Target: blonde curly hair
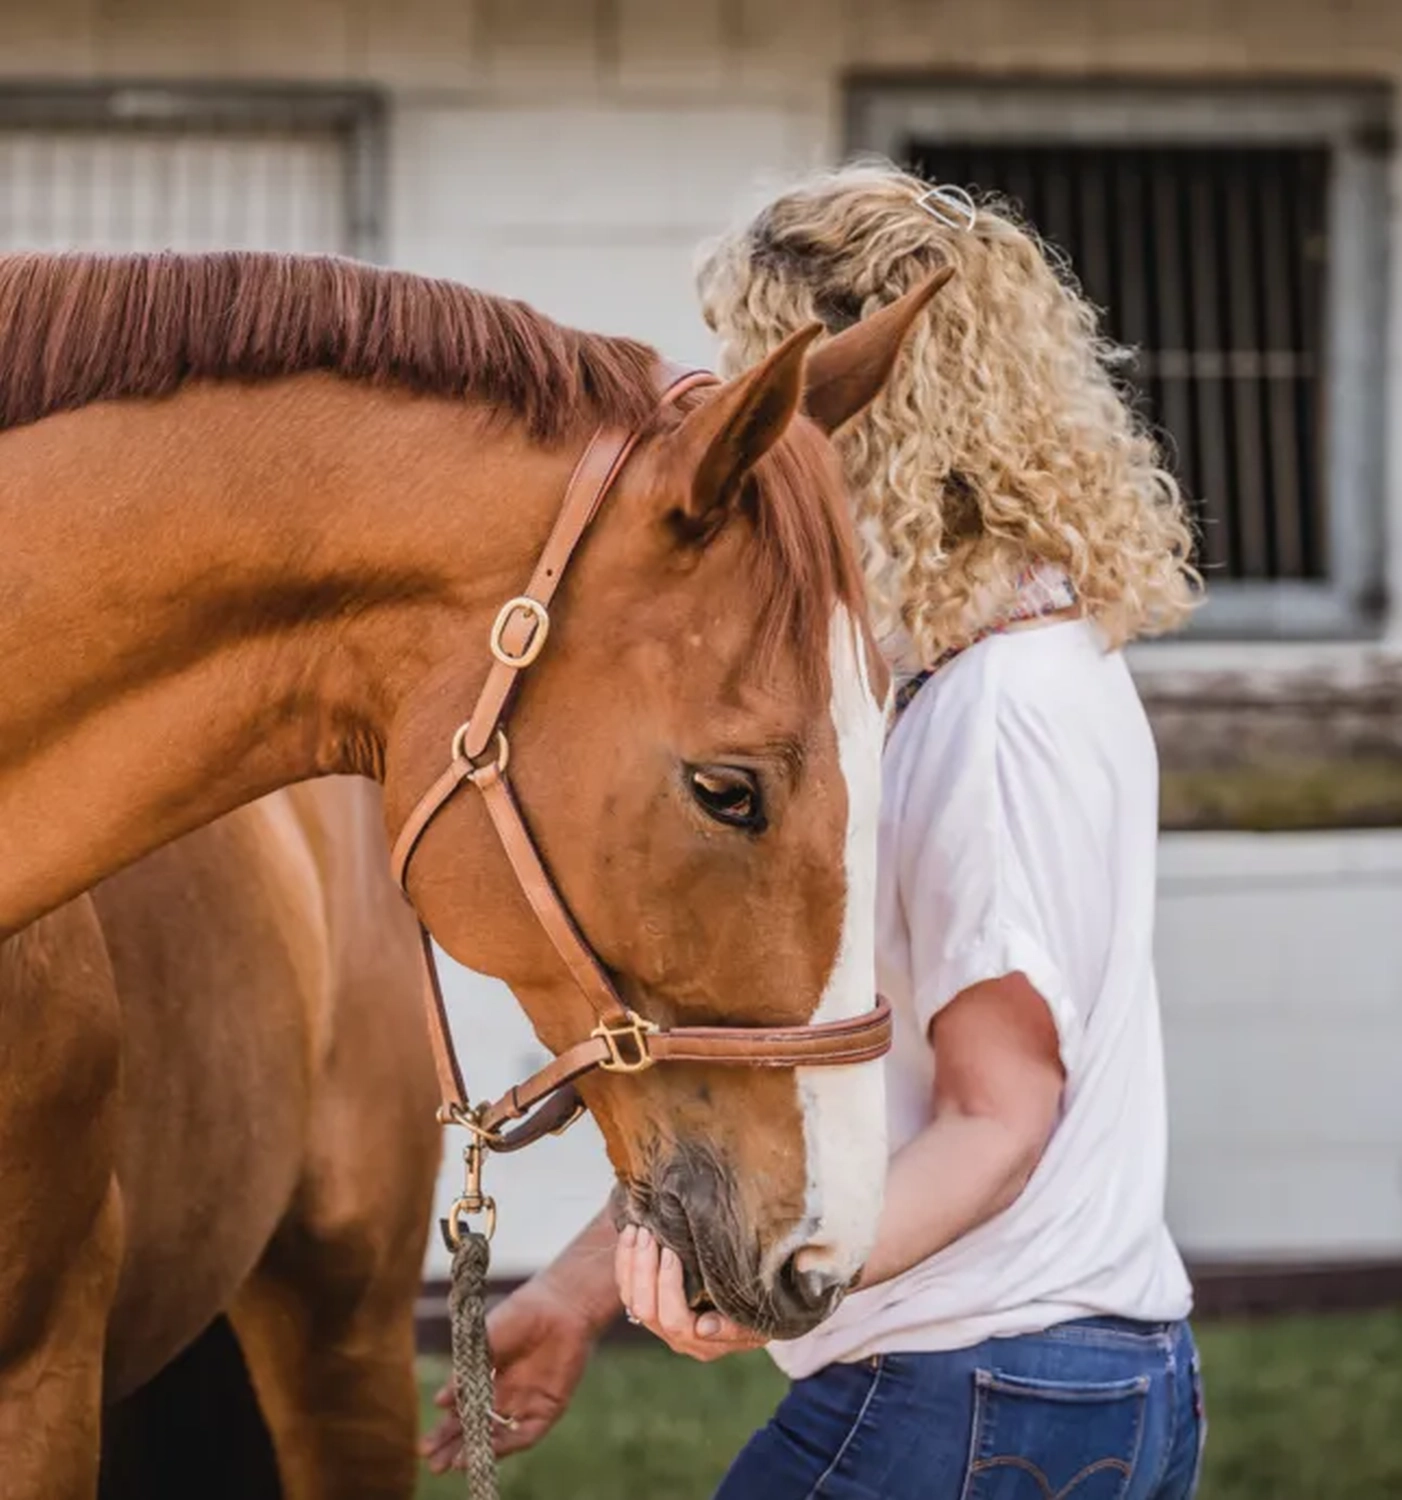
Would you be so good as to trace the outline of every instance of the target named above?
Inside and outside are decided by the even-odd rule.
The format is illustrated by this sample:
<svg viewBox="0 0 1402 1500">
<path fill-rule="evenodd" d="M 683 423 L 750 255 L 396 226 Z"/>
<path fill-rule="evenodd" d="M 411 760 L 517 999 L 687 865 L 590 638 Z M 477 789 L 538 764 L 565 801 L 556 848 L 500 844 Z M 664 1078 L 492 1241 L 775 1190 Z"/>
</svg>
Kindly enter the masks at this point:
<svg viewBox="0 0 1402 1500">
<path fill-rule="evenodd" d="M 878 635 L 923 667 L 970 640 L 1009 607 L 1027 568 L 1041 562 L 1063 568 L 1111 646 L 1178 626 L 1194 606 L 1201 582 L 1190 561 L 1193 535 L 1179 491 L 1152 437 L 1122 396 L 1115 374 L 1125 354 L 1098 334 L 1097 317 L 1062 264 L 996 199 L 977 204 L 969 228 L 957 208 L 935 216 L 918 202 L 928 185 L 886 163 L 865 162 L 815 176 L 782 193 L 749 224 L 707 247 L 697 276 L 704 316 L 720 340 L 722 368 L 729 374 L 755 363 L 798 327 L 816 319 L 837 333 L 950 264 L 957 273 L 910 334 L 892 378 L 876 402 L 839 434 Z"/>
</svg>

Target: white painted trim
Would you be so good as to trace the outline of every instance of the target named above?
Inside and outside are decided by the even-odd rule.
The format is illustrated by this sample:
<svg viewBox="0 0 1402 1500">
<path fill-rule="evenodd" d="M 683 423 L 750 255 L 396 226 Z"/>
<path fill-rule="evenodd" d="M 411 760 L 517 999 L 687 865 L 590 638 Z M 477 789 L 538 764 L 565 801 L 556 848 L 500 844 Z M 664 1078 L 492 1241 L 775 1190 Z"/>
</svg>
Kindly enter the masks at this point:
<svg viewBox="0 0 1402 1500">
<path fill-rule="evenodd" d="M 1383 540 L 1386 593 L 1384 608 L 1384 638 L 1392 648 L 1402 650 L 1402 441 L 1397 440 L 1402 424 L 1402 382 L 1392 375 L 1402 369 L 1402 153 L 1394 151 L 1389 174 L 1389 204 L 1392 212 L 1388 227 L 1388 286 L 1390 295 L 1387 323 L 1387 367 L 1383 378 L 1385 503 Z M 1399 98 L 1395 92 L 1392 99 L 1392 127 L 1395 135 L 1399 124 Z"/>
<path fill-rule="evenodd" d="M 1351 146 L 1360 127 L 1387 123 L 1384 91 L 1374 86 L 1277 87 L 1266 83 L 1208 86 L 1138 82 L 1130 86 L 1075 79 L 1064 83 L 971 81 L 967 77 L 916 84 L 856 83 L 849 103 L 849 147 L 889 152 L 892 142 L 905 135 L 953 136 L 987 142 L 1043 135 L 1067 141 L 1100 144 L 1110 139 L 1136 143 L 1216 144 L 1225 141 Z"/>
<path fill-rule="evenodd" d="M 1159 673 L 1195 672 L 1210 673 L 1246 672 L 1279 674 L 1332 673 L 1344 677 L 1358 675 L 1375 666 L 1394 666 L 1402 656 L 1402 639 L 1359 641 L 1221 640 L 1172 638 L 1137 642 L 1128 647 L 1125 654 L 1132 670 L 1148 679 Z"/>
<path fill-rule="evenodd" d="M 1168 896 L 1217 888 L 1238 889 L 1245 883 L 1255 890 L 1285 885 L 1316 885 L 1325 880 L 1340 885 L 1393 884 L 1402 879 L 1402 830 L 1332 830 L 1306 833 L 1185 833 L 1161 835 L 1158 852 L 1160 894 Z"/>
</svg>

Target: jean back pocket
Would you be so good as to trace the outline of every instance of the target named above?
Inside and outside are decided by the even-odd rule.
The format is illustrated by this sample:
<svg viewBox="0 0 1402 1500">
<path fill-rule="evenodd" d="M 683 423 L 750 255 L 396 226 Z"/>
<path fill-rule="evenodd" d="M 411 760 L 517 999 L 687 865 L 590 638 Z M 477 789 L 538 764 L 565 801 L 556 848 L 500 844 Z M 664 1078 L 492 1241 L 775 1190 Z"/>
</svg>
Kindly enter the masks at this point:
<svg viewBox="0 0 1402 1500">
<path fill-rule="evenodd" d="M 983 1369 L 975 1371 L 976 1395 L 971 1451 L 961 1500 L 1121 1500 L 1128 1488 L 1138 1456 L 1150 1381 L 1143 1376 L 1106 1383 L 1060 1382 L 1025 1378 Z"/>
</svg>

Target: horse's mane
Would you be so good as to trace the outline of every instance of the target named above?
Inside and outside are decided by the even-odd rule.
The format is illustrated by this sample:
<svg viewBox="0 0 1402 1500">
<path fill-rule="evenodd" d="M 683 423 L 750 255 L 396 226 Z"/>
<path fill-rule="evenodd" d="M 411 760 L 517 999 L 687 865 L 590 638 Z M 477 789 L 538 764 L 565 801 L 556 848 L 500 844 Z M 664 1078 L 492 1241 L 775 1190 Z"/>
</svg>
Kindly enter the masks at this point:
<svg viewBox="0 0 1402 1500">
<path fill-rule="evenodd" d="M 541 442 L 554 442 L 583 421 L 643 427 L 656 417 L 657 351 L 638 341 L 587 333 L 560 325 L 523 304 L 452 283 L 336 258 L 245 252 L 201 254 L 13 254 L 0 258 L 0 431 L 105 399 L 165 397 L 193 379 L 261 381 L 315 371 L 452 398 L 469 398 L 507 409 Z M 831 452 L 813 431 L 799 427 L 756 468 L 763 501 L 757 508 L 752 564 L 759 611 L 757 653 L 770 658 L 786 642 L 797 651 L 800 674 L 811 684 L 826 655 L 828 623 L 834 601 L 857 605 L 863 589 L 841 509 L 846 495 Z"/>
<path fill-rule="evenodd" d="M 655 351 L 640 342 L 591 334 L 561 326 L 526 305 L 455 284 L 333 257 L 237 252 L 202 254 L 20 254 L 0 257 L 0 430 L 103 399 L 164 396 L 193 379 L 263 380 L 320 370 L 381 385 L 401 385 L 427 394 L 472 398 L 507 408 L 541 441 L 552 441 L 584 418 L 631 425 L 644 419 L 654 404 Z"/>
</svg>

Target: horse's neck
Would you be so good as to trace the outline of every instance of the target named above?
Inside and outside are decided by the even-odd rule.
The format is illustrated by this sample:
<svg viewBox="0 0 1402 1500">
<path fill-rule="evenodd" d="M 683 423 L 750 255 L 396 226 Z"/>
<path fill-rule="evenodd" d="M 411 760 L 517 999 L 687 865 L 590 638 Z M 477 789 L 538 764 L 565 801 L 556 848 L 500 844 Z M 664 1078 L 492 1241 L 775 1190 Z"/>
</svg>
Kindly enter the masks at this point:
<svg viewBox="0 0 1402 1500">
<path fill-rule="evenodd" d="M 0 536 L 0 646 L 7 686 L 0 700 L 0 933 L 14 929 L 142 853 L 278 786 L 335 770 L 378 775 L 385 733 L 404 694 L 490 617 L 491 605 L 528 556 L 535 517 L 494 515 L 493 506 L 531 496 L 531 484 L 502 485 L 500 464 L 521 458 L 519 439 L 489 435 L 479 415 L 449 403 L 374 392 L 318 376 L 259 387 L 205 386 L 160 402 L 98 405 L 0 437 Z"/>
</svg>

